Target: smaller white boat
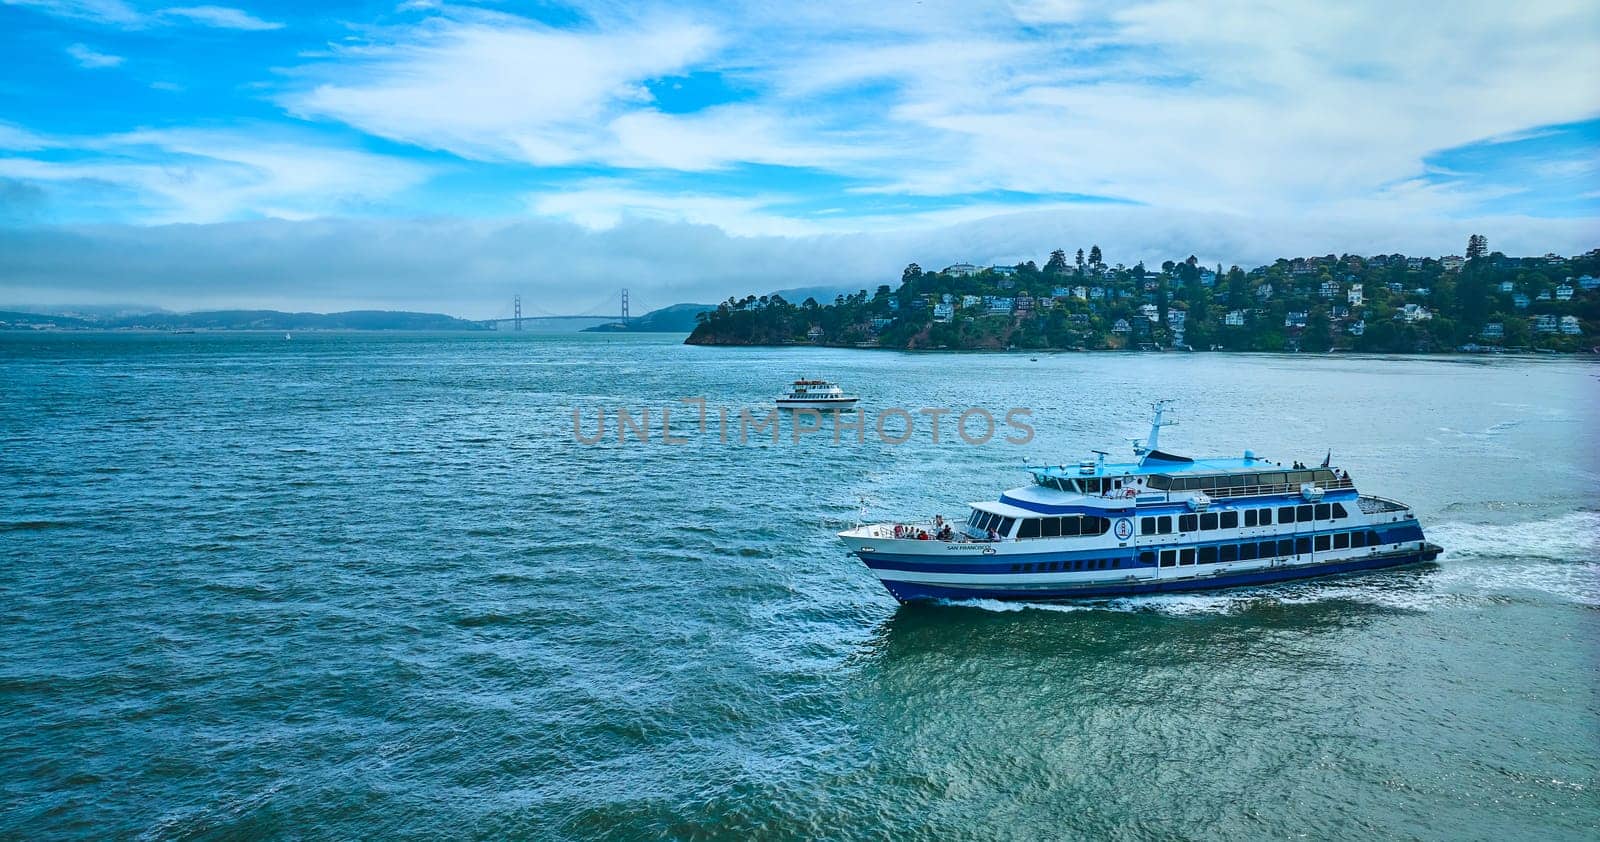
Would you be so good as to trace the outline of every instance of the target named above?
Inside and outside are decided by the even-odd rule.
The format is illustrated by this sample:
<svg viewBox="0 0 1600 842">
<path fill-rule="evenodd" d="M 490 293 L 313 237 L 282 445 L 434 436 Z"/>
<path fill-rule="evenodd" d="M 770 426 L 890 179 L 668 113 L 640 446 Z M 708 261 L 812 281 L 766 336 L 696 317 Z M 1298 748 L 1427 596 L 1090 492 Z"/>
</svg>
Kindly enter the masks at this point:
<svg viewBox="0 0 1600 842">
<path fill-rule="evenodd" d="M 793 382 L 790 392 L 776 398 L 776 403 L 779 409 L 841 410 L 854 408 L 860 397 L 846 394 L 838 385 L 824 380 L 801 379 Z"/>
</svg>

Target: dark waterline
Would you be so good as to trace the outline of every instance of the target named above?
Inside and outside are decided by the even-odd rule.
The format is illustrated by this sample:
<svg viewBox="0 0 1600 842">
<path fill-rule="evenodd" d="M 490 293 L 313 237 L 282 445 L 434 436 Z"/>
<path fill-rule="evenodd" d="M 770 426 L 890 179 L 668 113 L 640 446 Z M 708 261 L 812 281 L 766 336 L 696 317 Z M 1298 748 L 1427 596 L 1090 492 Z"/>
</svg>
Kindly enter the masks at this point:
<svg viewBox="0 0 1600 842">
<path fill-rule="evenodd" d="M 1597 365 L 1570 358 L 1064 354 L 994 355 L 684 347 L 677 335 L 275 335 L 0 334 L 0 837 L 781 838 L 877 839 L 1358 837 L 1588 839 L 1600 831 L 1600 587 Z M 1412 503 L 1445 556 L 1425 568 L 1254 590 L 1073 605 L 898 606 L 832 536 L 858 519 L 944 514 L 1023 482 L 1022 459 L 1062 461 L 1142 435 L 1149 400 L 1176 398 L 1182 423 L 1163 434 L 1166 449 L 1319 461 L 1328 447 L 1366 490 Z M 805 375 L 831 378 L 866 396 L 863 407 L 1032 408 L 1035 441 L 972 447 L 920 428 L 909 443 L 833 446 L 824 436 L 732 447 L 700 435 L 681 445 L 573 441 L 572 408 L 658 408 L 701 395 L 715 407 L 767 404 L 786 381 Z"/>
</svg>

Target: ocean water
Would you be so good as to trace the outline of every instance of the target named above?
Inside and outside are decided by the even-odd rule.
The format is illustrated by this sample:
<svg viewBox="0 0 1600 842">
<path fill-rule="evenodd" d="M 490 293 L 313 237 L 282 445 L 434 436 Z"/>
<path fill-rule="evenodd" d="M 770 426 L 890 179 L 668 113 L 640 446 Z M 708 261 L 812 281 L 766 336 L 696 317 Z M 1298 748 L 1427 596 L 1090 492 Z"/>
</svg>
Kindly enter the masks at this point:
<svg viewBox="0 0 1600 842">
<path fill-rule="evenodd" d="M 914 354 L 818 349 L 691 349 L 674 337 L 493 335 L 0 335 L 0 838 L 835 839 L 1250 838 L 1591 839 L 1600 833 L 1600 413 L 1596 364 L 1573 359 L 1067 354 Z M 1123 456 L 1157 398 L 1175 398 L 1181 423 L 1162 432 L 1164 449 L 1319 462 L 1329 449 L 1364 490 L 1412 503 L 1444 557 L 1426 567 L 1252 590 L 1066 605 L 982 603 L 899 607 L 832 536 L 860 520 L 946 515 L 1025 481 L 1022 462 L 1073 460 L 1098 447 Z M 822 434 L 721 442 L 717 410 L 766 405 L 788 379 L 829 377 L 864 395 L 865 441 Z M 879 441 L 875 422 L 891 407 L 1030 411 L 1031 442 L 967 445 L 946 426 L 936 444 L 924 414 L 906 443 Z M 616 409 L 651 413 L 650 441 L 617 441 Z M 663 406 L 683 443 L 660 441 Z"/>
</svg>

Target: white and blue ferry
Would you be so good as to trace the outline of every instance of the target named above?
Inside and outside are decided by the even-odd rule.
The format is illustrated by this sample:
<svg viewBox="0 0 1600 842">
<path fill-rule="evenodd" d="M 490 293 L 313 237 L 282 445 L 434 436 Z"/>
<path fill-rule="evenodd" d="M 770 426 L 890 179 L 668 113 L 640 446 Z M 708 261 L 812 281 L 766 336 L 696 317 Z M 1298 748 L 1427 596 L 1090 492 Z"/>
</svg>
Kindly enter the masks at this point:
<svg viewBox="0 0 1600 842">
<path fill-rule="evenodd" d="M 1108 464 L 1104 451 L 1073 466 L 1029 466 L 1034 483 L 1004 492 L 997 501 L 972 503 L 965 523 L 877 523 L 838 533 L 897 600 L 966 599 L 1055 600 L 1227 588 L 1371 570 L 1432 561 L 1442 548 L 1427 542 L 1414 512 L 1401 502 L 1359 493 L 1348 473 L 1325 462 L 1316 468 L 1293 463 L 1288 468 L 1246 450 L 1241 457 L 1187 458 L 1157 448 L 1168 402 L 1159 402 L 1147 441 L 1135 443 L 1136 462 Z"/>
</svg>

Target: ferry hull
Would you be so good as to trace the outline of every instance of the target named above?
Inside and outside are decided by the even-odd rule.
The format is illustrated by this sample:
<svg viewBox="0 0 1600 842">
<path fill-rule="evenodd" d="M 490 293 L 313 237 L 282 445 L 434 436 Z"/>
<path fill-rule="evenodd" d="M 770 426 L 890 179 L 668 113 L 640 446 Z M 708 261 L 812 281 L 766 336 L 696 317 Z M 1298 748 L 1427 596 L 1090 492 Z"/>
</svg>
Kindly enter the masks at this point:
<svg viewBox="0 0 1600 842">
<path fill-rule="evenodd" d="M 1442 549 L 1436 545 L 1424 544 L 1420 549 L 1325 563 L 1264 568 L 1193 578 L 1149 579 L 1111 583 L 1011 586 L 933 584 L 895 579 L 881 579 L 886 589 L 900 602 L 988 599 L 1012 601 L 1059 601 L 1121 597 L 1145 594 L 1195 592 L 1293 581 L 1407 566 L 1433 561 Z"/>
<path fill-rule="evenodd" d="M 846 411 L 854 409 L 860 399 L 854 398 L 839 400 L 788 400 L 780 399 L 775 402 L 778 409 L 797 410 L 808 410 L 827 411 L 831 410 Z"/>
</svg>

